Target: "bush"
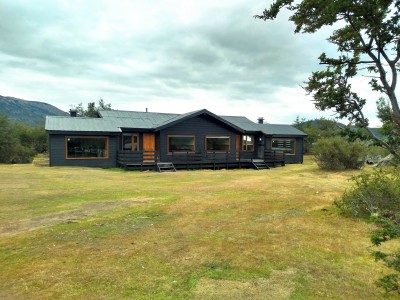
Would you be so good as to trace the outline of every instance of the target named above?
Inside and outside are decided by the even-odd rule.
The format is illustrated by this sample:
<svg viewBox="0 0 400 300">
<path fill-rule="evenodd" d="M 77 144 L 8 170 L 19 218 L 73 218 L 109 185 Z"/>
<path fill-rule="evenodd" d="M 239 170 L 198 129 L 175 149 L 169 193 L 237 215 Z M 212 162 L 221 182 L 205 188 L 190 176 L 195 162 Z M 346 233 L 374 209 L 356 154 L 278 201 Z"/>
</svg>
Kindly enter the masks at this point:
<svg viewBox="0 0 400 300">
<path fill-rule="evenodd" d="M 344 193 L 341 200 L 335 201 L 335 205 L 344 213 L 348 215 L 360 218 L 368 218 L 374 216 L 400 222 L 400 168 L 388 168 L 386 169 L 380 169 L 368 174 L 366 173 L 353 177 L 353 179 L 355 186 Z"/>
<path fill-rule="evenodd" d="M 359 218 L 369 219 L 380 227 L 372 232 L 371 241 L 374 246 L 378 246 L 387 241 L 400 238 L 400 167 L 377 170 L 370 174 L 363 174 L 353 177 L 355 184 L 351 189 L 347 190 L 339 201 L 335 201 L 335 205 L 339 208 L 341 212 L 347 215 Z M 372 254 L 376 260 L 383 261 L 386 266 L 394 270 L 395 273 L 387 275 L 377 281 L 377 285 L 383 288 L 388 292 L 396 292 L 400 295 L 400 248 L 398 250 L 390 253 L 386 253 L 381 251 L 373 251 Z"/>
<path fill-rule="evenodd" d="M 330 170 L 359 169 L 364 165 L 366 157 L 366 149 L 361 143 L 357 142 L 349 142 L 345 139 L 341 137 L 336 137 L 332 138 L 323 138 L 317 141 L 313 147 L 313 152 L 315 159 L 317 163 L 321 169 Z"/>
</svg>

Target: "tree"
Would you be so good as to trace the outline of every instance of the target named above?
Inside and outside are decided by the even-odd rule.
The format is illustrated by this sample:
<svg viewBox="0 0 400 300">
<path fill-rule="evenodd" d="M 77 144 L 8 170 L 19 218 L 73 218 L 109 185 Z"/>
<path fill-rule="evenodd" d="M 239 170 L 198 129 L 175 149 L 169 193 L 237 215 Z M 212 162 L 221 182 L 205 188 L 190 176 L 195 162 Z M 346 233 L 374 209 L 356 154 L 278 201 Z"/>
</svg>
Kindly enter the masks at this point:
<svg viewBox="0 0 400 300">
<path fill-rule="evenodd" d="M 276 0 L 269 8 L 264 10 L 262 15 L 256 15 L 255 18 L 266 20 L 274 20 L 284 7 L 293 12 L 289 19 L 296 25 L 295 33 L 314 33 L 326 26 L 335 25 L 335 29 L 327 40 L 338 48 L 338 56 L 334 58 L 328 57 L 324 52 L 319 56 L 320 64 L 326 66 L 325 70 L 313 72 L 305 84 L 304 88 L 308 93 L 312 94 L 316 108 L 322 111 L 333 109 L 339 117 L 348 119 L 349 124 L 364 128 L 372 139 L 382 146 L 388 149 L 396 158 L 400 159 L 400 148 L 398 143 L 393 145 L 380 138 L 376 137 L 368 128 L 368 121 L 363 112 L 363 108 L 367 100 L 361 97 L 352 89 L 351 80 L 360 75 L 368 76 L 370 88 L 385 95 L 387 102 L 387 109 L 386 119 L 381 119 L 384 124 L 391 123 L 390 130 L 393 135 L 398 136 L 400 132 L 400 110 L 396 92 L 397 82 L 397 75 L 400 69 L 400 28 L 399 24 L 400 16 L 400 0 L 333 0 L 329 1 L 313 0 L 304 0 L 295 5 L 293 0 Z"/>
<path fill-rule="evenodd" d="M 107 105 L 101 97 L 98 102 L 98 106 L 96 108 L 96 103 L 94 102 L 88 102 L 87 105 L 87 109 L 84 109 L 83 106 L 82 102 L 78 104 L 79 105 L 75 107 L 76 113 L 77 111 L 77 116 L 82 117 L 97 117 L 98 115 L 98 110 L 111 110 L 111 105 L 109 102 Z"/>
<path fill-rule="evenodd" d="M 16 147 L 17 143 L 18 142 L 16 137 L 13 133 L 12 127 L 7 117 L 2 115 L 0 115 L 0 163 L 10 163 L 12 159 L 12 156 Z"/>
<path fill-rule="evenodd" d="M 30 163 L 35 155 L 47 151 L 47 136 L 43 127 L 33 128 L 29 127 L 22 123 L 12 122 L 5 116 L 0 116 L 0 163 Z"/>
</svg>

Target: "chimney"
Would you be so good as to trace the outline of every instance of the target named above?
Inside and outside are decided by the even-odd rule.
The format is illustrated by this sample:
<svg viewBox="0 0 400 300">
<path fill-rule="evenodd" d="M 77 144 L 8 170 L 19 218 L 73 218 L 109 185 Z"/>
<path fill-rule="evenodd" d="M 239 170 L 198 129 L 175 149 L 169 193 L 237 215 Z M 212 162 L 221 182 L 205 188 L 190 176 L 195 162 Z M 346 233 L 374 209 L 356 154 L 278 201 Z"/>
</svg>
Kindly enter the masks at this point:
<svg viewBox="0 0 400 300">
<path fill-rule="evenodd" d="M 259 124 L 263 124 L 264 122 L 264 118 L 263 117 L 259 117 L 258 120 L 258 121 Z"/>
<path fill-rule="evenodd" d="M 70 117 L 77 117 L 77 110 L 75 109 L 70 109 Z"/>
</svg>

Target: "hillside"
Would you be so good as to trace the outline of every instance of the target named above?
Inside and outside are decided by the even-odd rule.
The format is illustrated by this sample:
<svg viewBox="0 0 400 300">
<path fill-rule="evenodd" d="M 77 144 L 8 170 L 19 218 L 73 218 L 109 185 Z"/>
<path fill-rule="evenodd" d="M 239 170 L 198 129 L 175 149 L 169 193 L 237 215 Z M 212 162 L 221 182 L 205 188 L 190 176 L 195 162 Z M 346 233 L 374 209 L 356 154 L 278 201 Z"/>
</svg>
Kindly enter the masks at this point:
<svg viewBox="0 0 400 300">
<path fill-rule="evenodd" d="M 68 114 L 54 106 L 47 103 L 35 101 L 29 101 L 11 97 L 0 96 L 0 115 L 4 115 L 8 116 L 11 120 L 18 121 L 30 126 L 40 126 L 45 124 L 45 118 L 47 115 L 52 116 L 60 116 Z"/>
</svg>

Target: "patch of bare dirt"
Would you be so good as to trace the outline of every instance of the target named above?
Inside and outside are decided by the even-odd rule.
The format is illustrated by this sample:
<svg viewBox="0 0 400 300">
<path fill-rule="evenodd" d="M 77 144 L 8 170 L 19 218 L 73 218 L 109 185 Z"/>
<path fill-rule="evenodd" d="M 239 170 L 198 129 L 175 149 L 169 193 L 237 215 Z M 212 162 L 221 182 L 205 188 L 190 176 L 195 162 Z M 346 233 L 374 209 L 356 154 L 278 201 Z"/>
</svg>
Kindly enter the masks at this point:
<svg viewBox="0 0 400 300">
<path fill-rule="evenodd" d="M 210 299 L 215 300 L 222 299 L 226 300 L 230 299 L 241 300 L 247 299 L 256 300 L 281 300 L 290 299 L 290 296 L 295 288 L 294 279 L 296 275 L 296 269 L 288 269 L 283 271 L 275 270 L 273 271 L 268 279 L 262 278 L 245 281 L 224 280 L 204 279 L 200 280 L 195 291 L 195 299 L 207 300 Z"/>
<path fill-rule="evenodd" d="M 151 199 L 124 199 L 126 200 L 93 202 L 83 204 L 79 209 L 58 213 L 45 215 L 6 224 L 0 228 L 0 236 L 34 230 L 38 228 L 61 223 L 70 223 L 75 222 L 80 219 L 92 216 L 100 212 L 106 212 L 111 211 L 116 208 L 134 206 L 148 201 Z"/>
</svg>

